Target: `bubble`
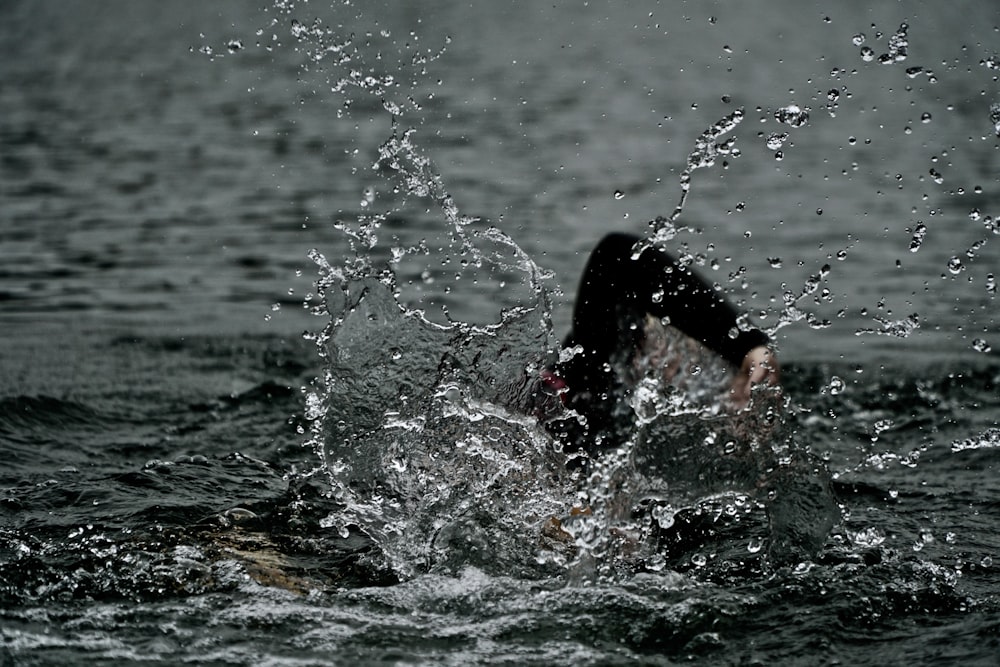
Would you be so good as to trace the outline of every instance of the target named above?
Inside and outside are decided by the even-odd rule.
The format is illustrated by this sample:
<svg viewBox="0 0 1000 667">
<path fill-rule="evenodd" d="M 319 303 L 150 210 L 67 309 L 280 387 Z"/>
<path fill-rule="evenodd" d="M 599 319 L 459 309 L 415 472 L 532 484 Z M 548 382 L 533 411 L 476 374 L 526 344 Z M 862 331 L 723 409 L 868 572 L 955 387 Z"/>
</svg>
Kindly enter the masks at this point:
<svg viewBox="0 0 1000 667">
<path fill-rule="evenodd" d="M 778 269 L 782 267 L 782 259 L 779 257 L 771 257 L 767 260 L 772 269 Z"/>
<path fill-rule="evenodd" d="M 932 115 L 928 112 L 924 112 L 921 116 L 921 122 L 927 124 L 925 123 L 930 123 L 932 119 Z"/>
<path fill-rule="evenodd" d="M 948 260 L 947 266 L 950 273 L 957 275 L 963 271 L 964 267 L 961 258 L 954 256 Z"/>
<path fill-rule="evenodd" d="M 991 104 L 989 117 L 992 124 L 993 122 L 995 134 L 1000 138 L 1000 102 L 995 102 Z"/>
<path fill-rule="evenodd" d="M 861 49 L 860 53 L 861 57 L 864 62 L 870 62 L 874 60 L 875 54 L 873 50 L 870 47 L 866 46 Z"/>
<path fill-rule="evenodd" d="M 747 545 L 747 551 L 752 554 L 760 553 L 763 545 L 763 541 L 759 538 L 752 538 Z"/>
<path fill-rule="evenodd" d="M 935 183 L 941 185 L 944 181 L 943 176 L 937 170 L 932 168 L 929 171 L 930 176 Z"/>
<path fill-rule="evenodd" d="M 227 48 L 230 54 L 236 53 L 244 48 L 243 40 L 236 39 L 232 39 L 227 42 Z"/>
<path fill-rule="evenodd" d="M 852 38 L 852 43 L 856 46 L 860 46 L 864 43 L 866 39 L 866 35 L 863 33 L 857 33 Z"/>
<path fill-rule="evenodd" d="M 621 200 L 625 198 L 625 195 L 623 191 L 619 190 L 615 190 L 614 195 L 613 195 L 615 200 Z"/>
</svg>

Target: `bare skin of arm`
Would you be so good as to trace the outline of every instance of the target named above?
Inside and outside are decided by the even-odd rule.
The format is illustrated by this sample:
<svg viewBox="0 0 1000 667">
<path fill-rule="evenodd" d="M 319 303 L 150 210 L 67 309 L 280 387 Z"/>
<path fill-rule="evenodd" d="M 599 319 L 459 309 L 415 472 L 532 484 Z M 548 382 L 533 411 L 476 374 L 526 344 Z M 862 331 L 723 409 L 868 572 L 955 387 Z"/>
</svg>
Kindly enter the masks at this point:
<svg viewBox="0 0 1000 667">
<path fill-rule="evenodd" d="M 758 346 L 753 348 L 745 355 L 740 368 L 733 381 L 730 393 L 736 407 L 741 410 L 748 404 L 752 389 L 755 385 L 763 384 L 771 387 L 780 383 L 780 369 L 777 358 L 772 349 L 766 346 Z"/>
</svg>

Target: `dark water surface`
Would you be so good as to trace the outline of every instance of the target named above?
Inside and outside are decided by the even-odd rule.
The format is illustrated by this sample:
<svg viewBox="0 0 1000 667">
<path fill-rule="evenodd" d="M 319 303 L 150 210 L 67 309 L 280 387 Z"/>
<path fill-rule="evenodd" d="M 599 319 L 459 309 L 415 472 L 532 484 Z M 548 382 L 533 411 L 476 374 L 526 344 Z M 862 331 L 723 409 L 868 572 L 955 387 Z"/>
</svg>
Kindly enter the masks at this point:
<svg viewBox="0 0 1000 667">
<path fill-rule="evenodd" d="M 0 513 L 0 664 L 675 664 L 997 664 L 1000 653 L 1000 436 L 995 301 L 1000 205 L 1000 10 L 992 3 L 437 2 L 433 3 L 72 3 L 31 1 L 0 4 Z M 672 213 L 682 193 L 679 181 L 700 134 L 739 108 L 744 115 L 713 164 L 696 170 L 670 249 L 691 260 L 779 342 L 787 405 L 772 436 L 762 401 L 740 427 L 653 387 L 634 396 L 643 425 L 585 481 L 572 476 L 554 442 L 525 408 L 526 384 L 567 329 L 577 278 L 590 248 L 609 230 L 647 231 L 646 221 Z"/>
</svg>

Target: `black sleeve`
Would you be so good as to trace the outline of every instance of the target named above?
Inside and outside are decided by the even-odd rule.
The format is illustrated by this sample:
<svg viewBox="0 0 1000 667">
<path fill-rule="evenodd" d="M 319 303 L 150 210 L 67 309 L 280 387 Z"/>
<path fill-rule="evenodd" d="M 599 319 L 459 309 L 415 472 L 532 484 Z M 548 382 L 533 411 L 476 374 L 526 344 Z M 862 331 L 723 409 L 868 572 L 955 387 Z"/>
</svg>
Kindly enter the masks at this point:
<svg viewBox="0 0 1000 667">
<path fill-rule="evenodd" d="M 593 390 L 598 376 L 615 354 L 631 355 L 640 346 L 647 314 L 663 319 L 668 317 L 671 325 L 703 343 L 738 368 L 748 350 L 768 342 L 767 336 L 758 330 L 736 332 L 738 312 L 715 289 L 686 268 L 681 268 L 668 253 L 654 248 L 646 249 L 637 259 L 632 259 L 632 248 L 639 239 L 631 234 L 615 233 L 604 238 L 591 254 L 581 280 L 573 316 L 572 331 L 565 344 L 582 346 L 584 352 L 560 370 L 571 389 Z"/>
</svg>

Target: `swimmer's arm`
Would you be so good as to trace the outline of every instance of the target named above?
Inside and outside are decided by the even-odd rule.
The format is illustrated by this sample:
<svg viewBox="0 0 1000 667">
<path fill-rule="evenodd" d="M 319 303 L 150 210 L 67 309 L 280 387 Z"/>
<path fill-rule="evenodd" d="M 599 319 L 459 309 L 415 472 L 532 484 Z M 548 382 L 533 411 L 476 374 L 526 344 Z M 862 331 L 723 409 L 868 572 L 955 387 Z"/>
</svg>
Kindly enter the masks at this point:
<svg viewBox="0 0 1000 667">
<path fill-rule="evenodd" d="M 756 385 L 763 384 L 770 386 L 777 385 L 780 381 L 780 369 L 777 358 L 773 350 L 766 346 L 761 345 L 753 348 L 744 356 L 741 366 L 732 383 L 731 394 L 733 400 L 738 409 L 746 406 L 750 398 L 752 388 Z"/>
</svg>

